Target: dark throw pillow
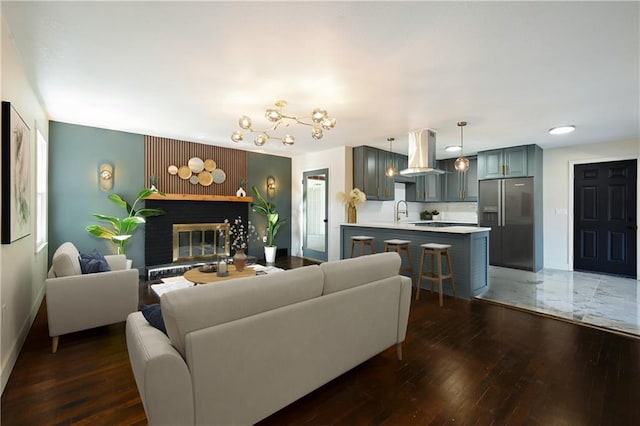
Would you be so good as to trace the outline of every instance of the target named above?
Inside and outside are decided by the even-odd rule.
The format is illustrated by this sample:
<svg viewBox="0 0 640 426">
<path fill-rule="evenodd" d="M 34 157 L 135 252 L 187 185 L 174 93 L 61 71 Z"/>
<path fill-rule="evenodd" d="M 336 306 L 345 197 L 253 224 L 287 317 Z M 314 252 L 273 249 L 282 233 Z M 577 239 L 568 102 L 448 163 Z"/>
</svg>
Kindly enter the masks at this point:
<svg viewBox="0 0 640 426">
<path fill-rule="evenodd" d="M 167 335 L 165 324 L 163 318 L 160 304 L 153 304 L 149 305 L 141 305 L 141 311 L 146 320 L 154 327 L 161 331 L 166 335 Z"/>
<path fill-rule="evenodd" d="M 94 273 L 111 271 L 110 267 L 104 256 L 96 248 L 89 254 L 85 254 L 81 253 L 79 258 L 81 270 L 83 274 L 87 274 Z"/>
</svg>

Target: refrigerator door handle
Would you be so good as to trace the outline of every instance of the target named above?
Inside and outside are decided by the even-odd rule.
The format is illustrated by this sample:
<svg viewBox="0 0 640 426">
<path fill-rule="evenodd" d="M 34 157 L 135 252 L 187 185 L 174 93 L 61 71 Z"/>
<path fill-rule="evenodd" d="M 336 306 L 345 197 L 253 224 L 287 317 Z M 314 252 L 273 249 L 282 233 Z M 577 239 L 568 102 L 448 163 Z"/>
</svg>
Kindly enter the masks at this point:
<svg viewBox="0 0 640 426">
<path fill-rule="evenodd" d="M 505 203 L 506 189 L 504 180 L 500 180 L 499 183 L 499 189 L 500 195 L 498 199 L 499 199 L 499 226 L 500 226 L 504 227 L 506 223 L 505 216 Z"/>
</svg>

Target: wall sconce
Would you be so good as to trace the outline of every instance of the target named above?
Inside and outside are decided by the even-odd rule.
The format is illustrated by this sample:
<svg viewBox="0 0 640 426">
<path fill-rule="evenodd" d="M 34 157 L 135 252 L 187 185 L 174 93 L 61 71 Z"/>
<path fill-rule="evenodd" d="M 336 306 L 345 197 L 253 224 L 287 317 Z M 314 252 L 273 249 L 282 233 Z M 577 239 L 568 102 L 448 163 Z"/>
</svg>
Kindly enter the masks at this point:
<svg viewBox="0 0 640 426">
<path fill-rule="evenodd" d="M 273 176 L 269 176 L 267 179 L 267 191 L 269 195 L 273 195 L 275 192 L 276 182 L 274 177 Z"/>
<path fill-rule="evenodd" d="M 102 164 L 99 168 L 99 185 L 101 190 L 105 192 L 110 191 L 113 187 L 113 167 L 109 164 Z"/>
</svg>

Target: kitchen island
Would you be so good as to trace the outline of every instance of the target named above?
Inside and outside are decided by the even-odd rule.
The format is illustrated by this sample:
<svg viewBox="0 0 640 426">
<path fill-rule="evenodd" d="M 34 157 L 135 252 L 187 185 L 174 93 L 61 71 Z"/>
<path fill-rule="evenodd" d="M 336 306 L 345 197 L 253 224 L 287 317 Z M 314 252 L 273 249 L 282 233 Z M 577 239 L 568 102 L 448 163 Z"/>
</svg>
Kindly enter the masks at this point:
<svg viewBox="0 0 640 426">
<path fill-rule="evenodd" d="M 340 257 L 343 259 L 349 256 L 352 236 L 365 235 L 375 237 L 374 244 L 376 252 L 381 253 L 384 248 L 384 240 L 393 239 L 403 239 L 411 241 L 410 250 L 415 273 L 413 279 L 415 284 L 419 273 L 421 250 L 420 245 L 426 243 L 451 244 L 450 253 L 458 298 L 470 299 L 488 289 L 489 241 L 489 232 L 491 228 L 472 226 L 431 226 L 428 221 L 414 221 L 416 222 L 370 223 L 362 223 L 342 224 L 340 228 L 341 238 L 341 250 Z M 444 294 L 453 295 L 449 280 L 445 280 L 443 284 Z M 423 279 L 422 288 L 430 291 L 430 283 Z M 407 264 L 403 255 L 403 265 Z M 424 270 L 429 269 L 426 264 Z M 354 254 L 359 256 L 359 251 Z M 429 262 L 427 257 L 424 262 Z"/>
</svg>

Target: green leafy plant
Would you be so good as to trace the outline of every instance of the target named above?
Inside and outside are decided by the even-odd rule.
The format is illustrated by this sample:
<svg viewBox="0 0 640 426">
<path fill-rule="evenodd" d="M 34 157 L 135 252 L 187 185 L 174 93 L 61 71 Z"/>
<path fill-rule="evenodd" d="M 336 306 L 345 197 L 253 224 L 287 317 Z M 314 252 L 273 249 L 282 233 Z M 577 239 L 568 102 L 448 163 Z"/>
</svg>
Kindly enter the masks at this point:
<svg viewBox="0 0 640 426">
<path fill-rule="evenodd" d="M 100 225 L 90 225 L 86 227 L 87 232 L 96 237 L 110 240 L 117 246 L 118 254 L 126 254 L 126 245 L 130 240 L 134 232 L 141 223 L 145 223 L 147 217 L 163 215 L 166 211 L 159 209 L 143 208 L 136 210 L 136 207 L 140 201 L 153 194 L 166 195 L 165 193 L 160 192 L 155 189 L 146 188 L 140 191 L 132 206 L 117 194 L 110 194 L 107 198 L 127 211 L 127 216 L 121 219 L 116 217 L 94 213 L 93 216 L 100 220 L 108 223 L 111 227 Z"/>
<path fill-rule="evenodd" d="M 438 210 L 432 210 L 434 211 L 427 210 L 425 210 L 420 212 L 420 216 L 421 220 L 429 220 L 433 217 L 431 216 L 435 216 L 439 214 Z"/>
<path fill-rule="evenodd" d="M 263 198 L 256 186 L 252 186 L 252 189 L 259 203 L 253 203 L 252 206 L 253 211 L 257 212 L 265 216 L 267 220 L 267 235 L 268 237 L 267 246 L 274 246 L 274 239 L 281 225 L 286 223 L 286 219 L 280 219 L 278 213 L 277 213 L 275 204 L 269 202 Z"/>
</svg>

